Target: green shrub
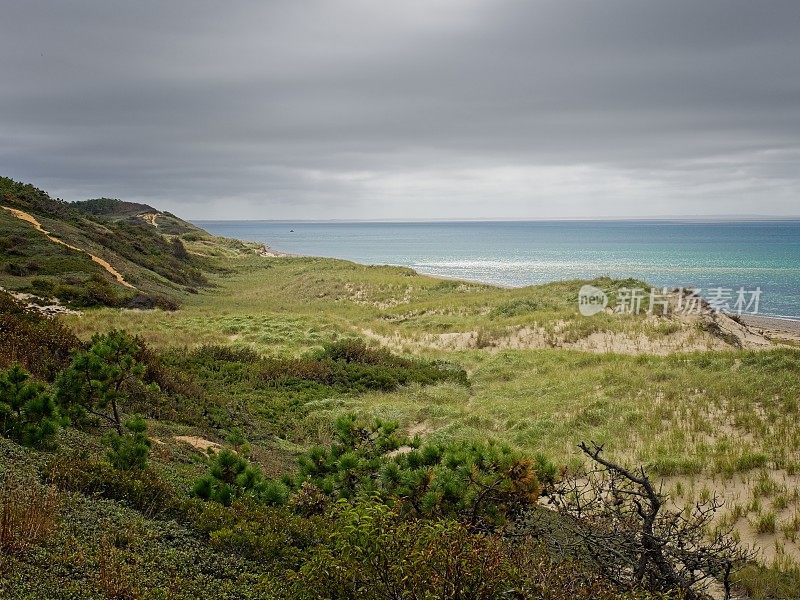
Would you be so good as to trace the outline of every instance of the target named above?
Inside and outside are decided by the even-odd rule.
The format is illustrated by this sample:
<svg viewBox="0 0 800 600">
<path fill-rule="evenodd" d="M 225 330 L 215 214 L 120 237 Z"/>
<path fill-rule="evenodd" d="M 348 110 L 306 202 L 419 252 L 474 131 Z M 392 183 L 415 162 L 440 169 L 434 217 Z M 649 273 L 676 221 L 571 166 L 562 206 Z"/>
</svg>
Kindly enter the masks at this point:
<svg viewBox="0 0 800 600">
<path fill-rule="evenodd" d="M 290 508 L 299 514 L 306 516 L 317 515 L 323 514 L 327 509 L 329 504 L 327 496 L 316 486 L 308 481 L 304 481 L 299 487 L 296 492 L 291 495 L 289 501 Z"/>
<path fill-rule="evenodd" d="M 499 305 L 492 309 L 489 314 L 489 318 L 494 319 L 505 317 L 512 317 L 532 313 L 542 309 L 544 306 L 540 301 L 530 298 L 522 298 L 506 302 Z"/>
<path fill-rule="evenodd" d="M 135 356 L 136 361 L 145 367 L 143 378 L 145 386 L 134 386 L 129 392 L 129 404 L 131 409 L 156 419 L 165 419 L 193 424 L 201 422 L 201 416 L 206 404 L 205 391 L 191 370 L 178 368 L 168 364 L 162 352 L 158 352 L 147 346 L 138 336 L 135 341 L 139 349 Z"/>
<path fill-rule="evenodd" d="M 354 504 L 339 504 L 330 515 L 325 537 L 314 548 L 299 571 L 287 573 L 275 595 L 291 599 L 334 598 L 382 599 L 387 598 L 435 598 L 447 600 L 471 600 L 501 598 L 545 598 L 549 600 L 572 600 L 576 598 L 607 600 L 658 598 L 665 600 L 671 596 L 623 591 L 606 581 L 586 564 L 553 557 L 533 540 L 509 541 L 500 536 L 473 534 L 462 524 L 450 519 L 408 520 L 399 511 L 381 503 L 365 501 Z"/>
<path fill-rule="evenodd" d="M 88 308 L 100 306 L 118 307 L 124 305 L 129 294 L 126 290 L 121 289 L 115 284 L 106 279 L 104 275 L 94 274 L 86 281 L 71 285 L 67 283 L 57 284 L 52 293 L 63 301 L 76 308 Z"/>
<path fill-rule="evenodd" d="M 421 517 L 440 517 L 455 518 L 474 530 L 491 530 L 535 503 L 539 495 L 542 482 L 551 483 L 555 476 L 555 467 L 542 457 L 532 460 L 513 451 L 507 446 L 490 443 L 461 443 L 443 444 L 429 443 L 417 448 L 419 442 L 398 436 L 396 423 L 377 421 L 371 426 L 361 425 L 353 414 L 335 421 L 335 442 L 328 448 L 315 447 L 299 458 L 299 474 L 296 485 L 309 482 L 326 494 L 337 499 L 353 499 L 359 496 L 376 496 L 390 503 L 399 505 L 403 511 Z M 405 444 L 407 452 L 393 452 Z"/>
<path fill-rule="evenodd" d="M 328 355 L 323 351 L 313 352 L 299 358 L 263 357 L 250 348 L 227 345 L 206 345 L 196 349 L 173 350 L 147 360 L 148 373 L 157 371 L 161 373 L 155 380 L 164 391 L 171 391 L 178 386 L 178 394 L 193 400 L 186 403 L 184 414 L 195 409 L 195 421 L 203 420 L 203 424 L 226 429 L 232 425 L 232 413 L 244 409 L 249 413 L 245 419 L 251 435 L 269 434 L 304 443 L 308 438 L 298 424 L 311 409 L 311 402 L 374 390 L 390 390 L 409 384 L 427 385 L 442 382 L 454 382 L 467 385 L 467 377 L 464 370 L 452 364 L 419 360 L 410 360 L 383 352 L 373 355 L 360 342 L 355 348 L 334 350 Z M 376 355 L 386 363 L 376 365 Z M 137 405 L 136 411 L 145 412 L 145 407 Z M 368 362 L 352 362 L 357 357 Z"/>
<path fill-rule="evenodd" d="M 352 338 L 346 338 L 325 345 L 319 358 L 327 358 L 334 361 L 341 361 L 349 363 L 376 364 L 405 364 L 408 362 L 394 356 L 387 350 L 383 348 L 374 349 L 367 347 L 363 340 Z"/>
<path fill-rule="evenodd" d="M 195 505 L 188 518 L 193 528 L 206 536 L 214 549 L 235 553 L 254 560 L 277 562 L 276 567 L 282 569 L 296 569 L 302 564 L 306 549 L 319 542 L 321 537 L 319 521 L 310 520 L 296 515 L 281 507 L 267 507 L 251 500 L 240 499 L 227 506 L 213 502 L 205 502 Z"/>
<path fill-rule="evenodd" d="M 335 524 L 322 544 L 317 547 L 288 587 L 289 595 L 298 598 L 316 598 L 322 589 L 327 597 L 388 598 L 402 592 L 403 597 L 470 598 L 495 598 L 514 588 L 511 561 L 505 556 L 499 539 L 470 535 L 464 527 L 452 521 L 406 521 L 395 511 L 380 503 L 365 503 L 351 506 L 341 506 L 335 516 Z"/>
<path fill-rule="evenodd" d="M 42 278 L 33 278 L 30 285 L 35 294 L 48 295 L 52 294 L 54 284 L 51 280 Z"/>
<path fill-rule="evenodd" d="M 279 505 L 285 504 L 288 498 L 288 489 L 282 482 L 271 480 L 265 480 L 263 474 L 258 466 L 251 463 L 244 457 L 229 449 L 223 449 L 212 457 L 209 467 L 209 472 L 198 480 L 193 487 L 193 495 L 205 500 L 213 501 L 228 506 L 237 498 L 247 498 L 268 504 Z"/>
<path fill-rule="evenodd" d="M 172 239 L 171 245 L 172 245 L 171 251 L 174 256 L 179 259 L 184 260 L 189 260 L 190 256 L 180 238 L 176 237 Z"/>
<path fill-rule="evenodd" d="M 0 434 L 25 445 L 34 446 L 43 446 L 51 444 L 59 428 L 65 424 L 65 420 L 60 416 L 57 406 L 50 395 L 44 392 L 42 386 L 31 381 L 28 373 L 18 365 L 13 365 L 9 370 L 0 373 Z"/>
<path fill-rule="evenodd" d="M 151 443 L 146 433 L 147 427 L 145 420 L 140 417 L 135 417 L 125 422 L 124 426 L 127 431 L 121 435 L 113 432 L 108 438 L 109 449 L 107 455 L 111 464 L 116 468 L 121 470 L 146 469 Z"/>
<path fill-rule="evenodd" d="M 89 350 L 76 353 L 69 367 L 60 373 L 56 382 L 56 399 L 76 420 L 83 421 L 89 415 L 114 428 L 118 435 L 122 436 L 123 432 L 121 413 L 122 404 L 127 400 L 130 387 L 135 384 L 142 384 L 146 369 L 144 365 L 135 360 L 139 350 L 138 342 L 124 331 L 113 330 L 106 334 L 93 336 Z"/>
<path fill-rule="evenodd" d="M 167 311 L 176 311 L 179 307 L 179 303 L 173 299 L 163 296 L 139 293 L 131 298 L 126 302 L 125 307 L 131 309 L 135 309 L 148 310 L 159 309 Z"/>
<path fill-rule="evenodd" d="M 22 277 L 29 275 L 27 271 L 23 266 L 18 263 L 14 262 L 9 262 L 4 265 L 4 271 L 8 274 L 13 276 Z"/>
<path fill-rule="evenodd" d="M 371 349 L 360 340 L 347 339 L 326 345 L 323 350 L 300 359 L 264 359 L 261 364 L 260 377 L 262 381 L 276 386 L 291 387 L 313 382 L 330 387 L 342 392 L 375 390 L 390 391 L 412 383 L 427 385 L 448 381 L 466 385 L 468 381 L 464 370 L 448 363 L 406 359 L 392 354 L 386 349 Z"/>
</svg>

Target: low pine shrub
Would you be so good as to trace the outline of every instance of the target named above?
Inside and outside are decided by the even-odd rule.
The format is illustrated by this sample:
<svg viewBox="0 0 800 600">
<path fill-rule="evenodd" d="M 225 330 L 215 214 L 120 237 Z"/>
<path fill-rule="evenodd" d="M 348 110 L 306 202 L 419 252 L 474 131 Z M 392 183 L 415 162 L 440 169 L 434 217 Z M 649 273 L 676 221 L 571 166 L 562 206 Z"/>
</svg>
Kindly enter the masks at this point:
<svg viewBox="0 0 800 600">
<path fill-rule="evenodd" d="M 288 498 L 288 489 L 282 482 L 265 479 L 259 467 L 251 463 L 243 456 L 229 449 L 223 449 L 212 457 L 209 466 L 209 472 L 198 480 L 193 487 L 193 495 L 204 500 L 212 501 L 228 506 L 236 499 L 247 498 L 259 502 L 272 505 L 284 505 Z"/>
<path fill-rule="evenodd" d="M 361 424 L 353 414 L 337 419 L 335 426 L 335 442 L 330 446 L 313 448 L 299 458 L 299 474 L 295 484 L 300 490 L 303 483 L 309 483 L 334 499 L 352 500 L 364 496 L 379 498 L 390 504 L 397 505 L 403 513 L 426 518 L 454 518 L 474 531 L 491 531 L 536 503 L 543 484 L 552 483 L 556 473 L 553 465 L 541 457 L 534 460 L 521 455 L 506 446 L 490 443 L 419 444 L 398 434 L 396 423 L 378 421 L 370 425 Z M 406 452 L 396 452 L 404 445 Z"/>
<path fill-rule="evenodd" d="M 18 365 L 13 365 L 9 370 L 0 373 L 0 434 L 27 446 L 50 446 L 59 428 L 66 424 L 66 420 L 62 418 L 52 397 L 44 391 L 43 386 L 30 380 L 29 374 Z"/>
<path fill-rule="evenodd" d="M 116 468 L 121 470 L 146 469 L 151 443 L 147 435 L 147 426 L 145 420 L 140 417 L 135 417 L 124 422 L 125 432 L 121 435 L 112 432 L 108 438 L 109 449 L 107 455 L 109 462 Z"/>
<path fill-rule="evenodd" d="M 143 385 L 147 367 L 136 359 L 140 350 L 137 340 L 124 331 L 113 330 L 105 334 L 97 334 L 92 338 L 90 347 L 85 351 L 75 353 L 69 367 L 60 372 L 55 385 L 56 400 L 75 422 L 98 422 L 102 425 L 114 428 L 118 435 L 123 436 L 122 411 L 129 399 L 132 386 Z"/>
</svg>

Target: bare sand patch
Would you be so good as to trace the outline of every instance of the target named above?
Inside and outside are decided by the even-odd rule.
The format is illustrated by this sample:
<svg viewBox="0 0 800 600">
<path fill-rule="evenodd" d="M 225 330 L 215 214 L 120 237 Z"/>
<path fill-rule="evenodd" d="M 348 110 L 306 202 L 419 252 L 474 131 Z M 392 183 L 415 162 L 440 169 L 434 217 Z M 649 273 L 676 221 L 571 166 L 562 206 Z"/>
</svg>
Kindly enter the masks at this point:
<svg viewBox="0 0 800 600">
<path fill-rule="evenodd" d="M 362 329 L 360 333 L 391 349 L 401 350 L 406 347 L 443 350 L 460 350 L 483 349 L 490 350 L 565 348 L 598 353 L 606 353 L 667 355 L 678 352 L 713 350 L 723 350 L 733 348 L 762 349 L 774 347 L 773 343 L 764 335 L 722 314 L 709 313 L 689 318 L 663 317 L 650 317 L 647 323 L 655 329 L 663 323 L 675 328 L 673 332 L 657 335 L 650 335 L 645 331 L 595 331 L 574 340 L 569 334 L 569 322 L 561 321 L 548 328 L 535 324 L 526 326 L 508 327 L 499 331 L 489 332 L 478 330 L 438 333 L 427 333 L 406 337 L 397 332 L 386 336 L 369 329 Z"/>
<path fill-rule="evenodd" d="M 266 245 L 261 245 L 260 247 L 256 248 L 255 253 L 260 256 L 265 257 L 273 258 L 286 257 L 291 257 L 296 255 L 276 250 L 275 250 Z"/>
<path fill-rule="evenodd" d="M 413 437 L 418 435 L 423 436 L 430 434 L 434 430 L 430 423 L 424 421 L 415 424 L 408 428 L 408 434 Z"/>
<path fill-rule="evenodd" d="M 206 452 L 210 450 L 215 450 L 222 447 L 220 444 L 198 436 L 175 436 L 176 440 L 190 445 L 196 449 Z"/>
<path fill-rule="evenodd" d="M 156 220 L 158 213 L 143 213 L 138 216 L 152 226 L 157 228 L 158 224 Z"/>
<path fill-rule="evenodd" d="M 760 315 L 746 315 L 739 318 L 748 328 L 774 341 L 788 341 L 796 344 L 800 344 L 800 320 L 784 318 L 767 317 Z"/>
<path fill-rule="evenodd" d="M 71 309 L 63 305 L 58 298 L 50 298 L 46 300 L 50 304 L 42 304 L 42 299 L 33 294 L 8 290 L 0 286 L 0 292 L 5 292 L 21 303 L 25 305 L 28 309 L 36 311 L 43 315 L 48 317 L 61 314 L 68 315 L 82 315 L 81 311 Z"/>
<path fill-rule="evenodd" d="M 423 421 L 412 425 L 407 428 L 407 435 L 413 438 L 418 436 L 423 437 L 429 434 L 433 431 L 433 427 L 427 422 Z M 410 446 L 404 445 L 387 453 L 387 456 L 392 457 L 409 453 L 414 449 Z"/>
</svg>

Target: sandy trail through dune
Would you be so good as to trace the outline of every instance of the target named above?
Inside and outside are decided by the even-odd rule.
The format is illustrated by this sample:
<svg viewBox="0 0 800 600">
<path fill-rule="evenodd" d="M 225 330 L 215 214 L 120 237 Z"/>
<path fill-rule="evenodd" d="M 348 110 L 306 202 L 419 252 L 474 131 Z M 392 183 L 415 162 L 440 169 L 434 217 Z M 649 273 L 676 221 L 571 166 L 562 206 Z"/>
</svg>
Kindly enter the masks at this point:
<svg viewBox="0 0 800 600">
<path fill-rule="evenodd" d="M 121 284 L 135 290 L 134 286 L 127 282 L 122 275 L 109 263 L 105 260 L 90 253 L 82 249 L 69 244 L 55 237 L 45 230 L 35 217 L 25 212 L 18 209 L 3 206 L 2 208 L 10 212 L 18 218 L 29 223 L 38 231 L 43 234 L 51 241 L 64 246 L 73 250 L 87 254 L 91 259 L 102 267 L 108 272 Z"/>
</svg>

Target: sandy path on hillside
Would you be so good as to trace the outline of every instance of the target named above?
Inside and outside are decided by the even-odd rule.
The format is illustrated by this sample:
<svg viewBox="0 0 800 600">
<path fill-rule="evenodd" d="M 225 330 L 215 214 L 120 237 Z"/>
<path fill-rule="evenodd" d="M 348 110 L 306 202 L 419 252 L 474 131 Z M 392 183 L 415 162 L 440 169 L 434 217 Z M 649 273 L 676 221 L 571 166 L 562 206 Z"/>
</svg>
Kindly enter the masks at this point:
<svg viewBox="0 0 800 600">
<path fill-rule="evenodd" d="M 138 216 L 142 217 L 141 218 L 149 224 L 157 228 L 158 224 L 156 221 L 157 213 L 144 213 Z"/>
<path fill-rule="evenodd" d="M 103 259 L 92 254 L 80 248 L 71 245 L 55 237 L 42 227 L 38 220 L 31 215 L 21 210 L 3 206 L 2 208 L 10 212 L 18 218 L 29 223 L 38 231 L 46 236 L 48 240 L 64 246 L 73 250 L 87 254 L 91 259 L 102 267 L 115 278 L 117 282 L 129 288 L 134 289 L 134 286 L 127 282 L 121 274 L 109 263 Z"/>
</svg>

